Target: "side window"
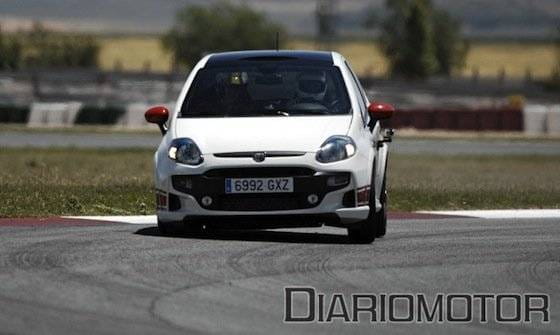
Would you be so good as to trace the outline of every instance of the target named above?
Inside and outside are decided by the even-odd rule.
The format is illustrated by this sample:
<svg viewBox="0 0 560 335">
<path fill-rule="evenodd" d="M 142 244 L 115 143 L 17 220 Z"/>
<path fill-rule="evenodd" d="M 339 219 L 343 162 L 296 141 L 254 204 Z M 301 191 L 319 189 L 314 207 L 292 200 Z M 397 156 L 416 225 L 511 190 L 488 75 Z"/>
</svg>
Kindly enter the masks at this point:
<svg viewBox="0 0 560 335">
<path fill-rule="evenodd" d="M 361 113 L 364 124 L 367 124 L 368 120 L 367 109 L 369 104 L 365 92 L 360 84 L 358 79 L 355 74 L 352 70 L 347 62 L 345 60 L 345 65 L 352 77 L 354 86 L 359 93 L 360 93 L 359 100 L 361 108 Z"/>
</svg>

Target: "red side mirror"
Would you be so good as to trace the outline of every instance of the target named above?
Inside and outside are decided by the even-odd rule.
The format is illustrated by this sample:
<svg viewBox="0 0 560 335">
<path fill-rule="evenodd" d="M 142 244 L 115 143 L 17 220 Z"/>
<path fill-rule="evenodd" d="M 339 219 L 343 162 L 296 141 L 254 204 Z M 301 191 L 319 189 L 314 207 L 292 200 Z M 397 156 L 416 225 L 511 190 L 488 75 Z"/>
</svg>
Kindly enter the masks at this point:
<svg viewBox="0 0 560 335">
<path fill-rule="evenodd" d="M 169 112 L 167 108 L 162 106 L 158 106 L 150 108 L 146 111 L 145 116 L 146 121 L 150 123 L 154 123 L 158 125 L 163 135 L 164 133 L 165 135 L 167 128 L 166 130 L 165 124 L 168 120 L 169 116 Z"/>
<path fill-rule="evenodd" d="M 146 111 L 145 116 L 146 121 L 150 123 L 161 124 L 162 124 L 166 123 L 169 117 L 169 113 L 168 109 L 162 106 L 158 106 L 150 108 Z"/>
<path fill-rule="evenodd" d="M 379 120 L 382 119 L 386 119 L 391 118 L 394 112 L 395 112 L 395 107 L 390 104 L 374 102 L 369 105 L 368 110 L 369 113 L 371 117 Z"/>
</svg>

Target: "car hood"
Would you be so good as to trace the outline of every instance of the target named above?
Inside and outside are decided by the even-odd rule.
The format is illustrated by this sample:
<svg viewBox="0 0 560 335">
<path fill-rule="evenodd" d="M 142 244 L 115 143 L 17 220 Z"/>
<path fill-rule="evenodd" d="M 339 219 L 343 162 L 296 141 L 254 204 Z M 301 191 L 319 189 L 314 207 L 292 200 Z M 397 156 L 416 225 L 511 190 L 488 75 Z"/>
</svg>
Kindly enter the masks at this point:
<svg viewBox="0 0 560 335">
<path fill-rule="evenodd" d="M 341 115 L 339 116 L 323 116 L 261 117 L 217 118 L 177 118 L 175 124 L 175 138 L 187 137 L 192 139 L 196 142 L 203 154 L 261 151 L 294 151 L 315 152 L 326 139 L 333 135 L 346 135 L 352 119 L 352 115 Z"/>
</svg>

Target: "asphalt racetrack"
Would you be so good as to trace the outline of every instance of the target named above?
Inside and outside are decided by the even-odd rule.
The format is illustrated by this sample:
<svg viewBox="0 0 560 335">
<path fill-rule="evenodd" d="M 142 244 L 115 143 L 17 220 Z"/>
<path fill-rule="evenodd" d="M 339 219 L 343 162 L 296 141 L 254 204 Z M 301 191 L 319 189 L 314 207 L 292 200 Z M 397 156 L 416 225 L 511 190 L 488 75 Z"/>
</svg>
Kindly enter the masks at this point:
<svg viewBox="0 0 560 335">
<path fill-rule="evenodd" d="M 388 236 L 369 245 L 349 245 L 345 231 L 333 228 L 299 229 L 267 231 L 216 231 L 201 235 L 162 237 L 154 225 L 137 225 L 66 219 L 0 219 L 0 334 L 176 334 L 198 333 L 321 334 L 327 333 L 464 334 L 478 333 L 491 334 L 560 334 L 560 219 L 486 219 L 393 215 L 389 222 Z M 369 323 L 367 317 L 358 324 L 346 324 L 338 319 L 330 324 L 284 324 L 284 286 L 311 286 L 324 293 L 424 293 L 430 295 L 441 293 L 542 293 L 550 295 L 550 323 L 541 323 L 538 315 L 532 323 L 475 322 L 462 324 L 399 324 Z M 305 309 L 305 301 L 296 300 L 293 306 Z"/>
</svg>

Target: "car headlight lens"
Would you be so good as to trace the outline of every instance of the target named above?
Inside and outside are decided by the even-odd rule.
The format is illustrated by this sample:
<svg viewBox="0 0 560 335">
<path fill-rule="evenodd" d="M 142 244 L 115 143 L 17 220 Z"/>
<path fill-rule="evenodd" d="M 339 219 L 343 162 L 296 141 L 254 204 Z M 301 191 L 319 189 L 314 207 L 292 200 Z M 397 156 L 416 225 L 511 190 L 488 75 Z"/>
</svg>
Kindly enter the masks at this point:
<svg viewBox="0 0 560 335">
<path fill-rule="evenodd" d="M 203 162 L 203 158 L 200 150 L 193 140 L 186 138 L 180 138 L 172 141 L 168 153 L 169 158 L 179 163 L 190 165 L 198 165 Z"/>
<path fill-rule="evenodd" d="M 356 146 L 354 142 L 350 137 L 346 136 L 332 136 L 325 141 L 322 145 L 316 156 L 317 161 L 324 163 L 328 163 L 340 161 L 351 157 L 355 154 L 356 150 Z"/>
</svg>

